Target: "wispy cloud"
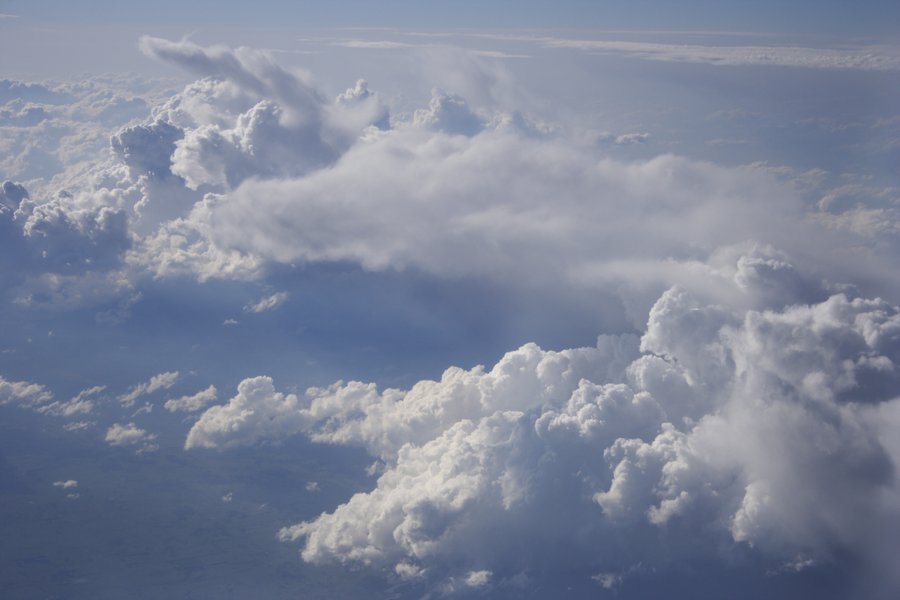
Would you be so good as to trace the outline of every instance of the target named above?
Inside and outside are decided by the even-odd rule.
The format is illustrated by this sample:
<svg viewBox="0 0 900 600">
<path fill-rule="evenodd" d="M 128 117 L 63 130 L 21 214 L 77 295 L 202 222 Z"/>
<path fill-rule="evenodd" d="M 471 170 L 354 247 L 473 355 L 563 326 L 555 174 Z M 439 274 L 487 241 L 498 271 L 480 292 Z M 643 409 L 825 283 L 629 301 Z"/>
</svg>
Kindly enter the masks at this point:
<svg viewBox="0 0 900 600">
<path fill-rule="evenodd" d="M 259 313 L 275 309 L 282 305 L 287 300 L 290 295 L 286 292 L 278 292 L 261 299 L 258 302 L 249 304 L 244 307 L 245 312 Z"/>
<path fill-rule="evenodd" d="M 131 388 L 129 392 L 119 397 L 119 399 L 123 406 L 132 406 L 139 397 L 150 394 L 161 389 L 167 389 L 173 386 L 179 377 L 179 372 L 164 372 L 156 375 L 146 382 L 137 385 Z"/>
<path fill-rule="evenodd" d="M 576 49 L 590 52 L 623 54 L 638 58 L 663 61 L 705 63 L 724 66 L 749 65 L 835 69 L 890 70 L 900 69 L 900 49 L 888 46 L 869 46 L 839 49 L 792 46 L 734 46 L 688 45 L 661 43 L 603 40 L 544 38 L 539 41 L 544 47 Z"/>
</svg>

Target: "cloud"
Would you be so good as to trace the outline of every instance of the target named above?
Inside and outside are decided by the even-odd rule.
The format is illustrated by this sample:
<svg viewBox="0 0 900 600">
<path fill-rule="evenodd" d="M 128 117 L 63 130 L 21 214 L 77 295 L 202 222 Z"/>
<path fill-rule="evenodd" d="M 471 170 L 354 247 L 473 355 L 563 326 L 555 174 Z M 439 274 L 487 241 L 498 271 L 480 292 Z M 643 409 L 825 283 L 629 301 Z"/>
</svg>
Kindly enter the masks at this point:
<svg viewBox="0 0 900 600">
<path fill-rule="evenodd" d="M 76 422 L 71 422 L 67 423 L 62 427 L 66 431 L 81 431 L 89 428 L 97 424 L 93 422 L 83 421 L 78 421 Z"/>
<path fill-rule="evenodd" d="M 333 163 L 352 142 L 362 128 L 385 119 L 385 110 L 375 94 L 357 95 L 356 102 L 329 102 L 312 85 L 309 76 L 299 72 L 290 72 L 277 65 L 268 54 L 244 48 L 233 50 L 219 46 L 204 48 L 188 42 L 173 42 L 144 36 L 139 45 L 146 54 L 175 64 L 208 79 L 186 89 L 180 102 L 175 101 L 158 114 L 172 120 L 192 125 L 178 142 L 172 157 L 172 172 L 184 178 L 190 188 L 206 185 L 234 188 L 249 177 L 296 176 Z M 204 114 L 197 110 L 206 102 L 216 102 L 218 111 L 224 108 L 220 99 L 228 100 L 227 111 Z"/>
<path fill-rule="evenodd" d="M 350 41 L 336 42 L 335 45 L 343 46 L 348 48 L 369 49 L 405 49 L 417 46 L 412 44 L 394 41 L 381 41 L 359 40 L 348 40 Z"/>
<path fill-rule="evenodd" d="M 134 423 L 122 424 L 116 423 L 109 427 L 105 435 L 104 439 L 109 445 L 118 447 L 139 446 L 138 453 L 157 451 L 158 446 L 154 441 L 158 437 L 154 434 L 151 434 L 138 427 Z"/>
<path fill-rule="evenodd" d="M 850 241 L 809 222 L 799 195 L 755 169 L 728 168 L 669 155 L 638 162 L 617 161 L 562 139 L 547 139 L 520 135 L 516 130 L 490 129 L 469 137 L 409 127 L 378 133 L 349 149 L 334 167 L 291 179 L 255 179 L 220 197 L 210 198 L 184 222 L 202 232 L 217 251 L 254 259 L 258 265 L 351 262 L 369 270 L 418 270 L 443 278 L 480 277 L 512 286 L 536 284 L 567 290 L 578 289 L 640 291 L 644 311 L 667 285 L 700 282 L 711 293 L 715 288 L 701 272 L 710 269 L 715 255 L 723 247 L 756 242 L 785 249 L 807 266 L 827 263 L 834 279 L 851 280 L 860 275 L 859 263 L 839 256 Z M 885 260 L 872 255 L 871 270 L 893 269 Z M 438 119 L 439 129 L 463 131 Z"/>
<path fill-rule="evenodd" d="M 479 98 L 477 110 L 458 94 L 435 90 L 429 106 L 392 120 L 384 102 L 361 80 L 331 101 L 318 91 L 309 74 L 280 67 L 267 52 L 141 38 L 143 52 L 197 74 L 201 78 L 155 105 L 146 121 L 112 131 L 107 160 L 73 182 L 77 189 L 26 199 L 17 216 L 5 214 L 11 254 L 27 257 L 15 293 L 21 304 L 62 303 L 72 306 L 131 293 L 144 276 L 260 280 L 274 264 L 354 263 L 368 270 L 413 270 L 444 278 L 477 277 L 504 286 L 533 286 L 619 295 L 638 326 L 658 293 L 673 283 L 692 290 L 724 246 L 770 245 L 788 251 L 805 270 L 828 269 L 828 279 L 852 282 L 879 279 L 879 294 L 894 290 L 880 273 L 896 270 L 882 243 L 895 229 L 896 211 L 886 206 L 811 215 L 800 193 L 759 169 L 729 168 L 670 155 L 631 162 L 611 159 L 602 148 L 536 125 L 522 113 L 499 111 L 498 105 L 514 105 L 515 98 L 498 100 L 497 86 L 514 89 L 499 73 L 474 65 L 456 83 Z M 648 133 L 601 134 L 599 140 L 615 145 L 643 144 Z M 90 106 L 126 96 L 97 80 L 84 95 L 111 96 Z"/>
<path fill-rule="evenodd" d="M 16 404 L 28 407 L 36 407 L 51 401 L 54 395 L 42 385 L 24 381 L 10 381 L 0 376 L 0 405 Z"/>
<path fill-rule="evenodd" d="M 171 412 L 181 411 L 184 412 L 194 412 L 200 410 L 209 404 L 215 401 L 217 397 L 217 390 L 214 385 L 210 385 L 209 387 L 194 394 L 189 396 L 183 396 L 177 399 L 170 399 L 166 401 L 164 405 L 165 409 Z"/>
<path fill-rule="evenodd" d="M 900 69 L 900 55 L 895 48 L 884 46 L 874 46 L 835 48 L 814 48 L 795 46 L 750 46 L 730 45 L 712 46 L 604 40 L 538 38 L 539 42 L 546 47 L 578 49 L 591 52 L 620 53 L 631 57 L 663 61 L 690 62 L 726 66 L 749 65 L 827 69 L 849 69 L 891 71 Z"/>
<path fill-rule="evenodd" d="M 95 386 L 83 390 L 74 397 L 65 402 L 55 401 L 39 406 L 34 410 L 40 413 L 52 416 L 61 417 L 72 417 L 78 415 L 83 415 L 92 413 L 96 404 L 96 396 L 105 390 L 107 386 Z"/>
<path fill-rule="evenodd" d="M 413 117 L 413 126 L 421 127 L 452 134 L 471 136 L 475 135 L 483 129 L 484 123 L 478 116 L 473 113 L 464 99 L 459 96 L 445 93 L 439 90 L 434 90 L 429 105 L 428 109 L 421 109 L 416 111 Z"/>
<path fill-rule="evenodd" d="M 296 395 L 276 392 L 271 378 L 262 376 L 243 380 L 238 387 L 238 394 L 225 405 L 209 408 L 192 427 L 185 442 L 185 448 L 225 448 L 254 443 L 263 440 L 275 440 L 298 432 L 298 423 L 304 420 L 298 409 L 298 399 Z"/>
<path fill-rule="evenodd" d="M 656 573 L 680 564 L 730 565 L 780 574 L 847 561 L 880 582 L 896 583 L 887 564 L 897 552 L 898 346 L 895 193 L 848 185 L 807 203 L 808 183 L 786 184 L 776 167 L 728 167 L 668 154 L 636 162 L 609 157 L 610 145 L 644 144 L 647 133 L 604 134 L 588 139 L 536 125 L 522 112 L 503 112 L 498 74 L 486 68 L 467 84 L 434 92 L 427 106 L 395 117 L 362 79 L 332 100 L 319 91 L 308 74 L 280 67 L 266 52 L 142 38 L 142 50 L 201 78 L 154 104 L 93 80 L 82 88 L 0 81 L 0 94 L 17 96 L 0 113 L 3 128 L 29 130 L 4 143 L 0 167 L 28 185 L 6 182 L 0 193 L 3 272 L 14 274 L 8 291 L 22 309 L 47 300 L 69 307 L 114 294 L 138 299 L 134 288 L 150 278 L 264 279 L 273 265 L 351 264 L 372 271 L 405 271 L 456 283 L 476 278 L 529 304 L 534 295 L 618 295 L 642 335 L 602 336 L 594 347 L 550 350 L 526 343 L 487 367 L 449 368 L 439 377 L 400 390 L 352 380 L 293 394 L 277 390 L 271 376 L 245 377 L 232 398 L 218 407 L 216 386 L 165 402 L 167 411 L 203 411 L 186 436 L 185 448 L 225 450 L 305 435 L 317 442 L 361 447 L 377 461 L 370 487 L 318 517 L 284 528 L 280 537 L 301 542 L 304 561 L 366 566 L 442 593 L 489 594 L 534 578 L 580 581 L 597 591 L 626 589 L 639 564 Z M 663 60 L 714 63 L 895 70 L 893 54 L 787 48 L 685 46 L 549 40 L 546 44 Z M 0 404 L 18 404 L 63 417 L 90 413 L 102 388 L 91 388 L 62 403 L 38 384 L 0 380 Z M 105 442 L 146 452 L 156 448 L 156 436 L 130 422 L 106 428 Z M 158 374 L 118 397 L 125 407 L 178 381 L 178 371 Z M 246 305 L 247 313 L 276 309 L 289 295 L 281 291 Z M 788 177 L 818 182 L 821 173 L 808 170 Z M 63 424 L 65 430 L 84 430 L 91 422 Z"/>
<path fill-rule="evenodd" d="M 4 181 L 0 189 L 0 204 L 8 210 L 13 211 L 17 210 L 22 200 L 29 198 L 29 195 L 25 187 L 12 181 Z"/>
<path fill-rule="evenodd" d="M 119 396 L 119 400 L 122 405 L 126 407 L 133 406 L 137 399 L 143 396 L 151 394 L 161 389 L 168 389 L 174 385 L 179 378 L 179 372 L 176 371 L 172 372 L 163 372 L 153 376 L 146 382 L 141 383 L 134 386 L 126 394 Z"/>
<path fill-rule="evenodd" d="M 339 562 L 391 569 L 404 578 L 425 577 L 438 587 L 459 586 L 473 573 L 492 573 L 476 580 L 509 583 L 522 572 L 602 572 L 601 586 L 628 586 L 617 574 L 629 572 L 639 563 L 651 569 L 696 555 L 710 562 L 727 560 L 722 546 L 747 544 L 774 570 L 785 564 L 826 564 L 848 553 L 876 572 L 881 586 L 891 581 L 878 556 L 897 550 L 894 536 L 878 524 L 896 522 L 896 507 L 879 499 L 900 494 L 893 476 L 900 454 L 890 435 L 899 413 L 900 310 L 884 301 L 837 294 L 813 303 L 788 303 L 761 310 L 705 303 L 674 287 L 654 304 L 638 351 L 633 338 L 602 337 L 597 347 L 550 352 L 530 344 L 506 355 L 493 369 L 449 369 L 439 381 L 421 381 L 406 392 L 353 382 L 308 391 L 303 399 L 277 393 L 268 377 L 245 380 L 229 405 L 208 410 L 189 433 L 187 446 L 229 447 L 304 432 L 316 441 L 362 446 L 385 466 L 372 491 L 357 494 L 333 511 L 280 531 L 283 540 L 303 540 L 302 559 L 314 563 Z M 765 268 L 742 286 L 767 288 L 783 275 Z M 570 550 L 557 554 L 557 543 Z"/>
<path fill-rule="evenodd" d="M 176 142 L 182 138 L 184 134 L 180 129 L 173 125 L 164 121 L 157 121 L 150 124 L 133 126 L 124 128 L 111 137 L 110 144 L 113 151 L 120 160 L 132 170 L 133 176 L 146 174 L 157 177 L 171 176 L 171 158 L 176 148 Z"/>
<path fill-rule="evenodd" d="M 646 133 L 632 133 L 617 135 L 619 136 L 607 132 L 597 135 L 597 141 L 606 144 L 612 144 L 620 146 L 626 146 L 646 143 L 650 138 L 650 134 Z"/>
<path fill-rule="evenodd" d="M 62 481 L 57 481 L 53 483 L 53 487 L 59 487 L 63 489 L 73 489 L 78 487 L 78 482 L 75 480 L 66 480 Z"/>
<path fill-rule="evenodd" d="M 259 313 L 273 310 L 279 307 L 288 299 L 289 295 L 287 292 L 276 292 L 269 296 L 264 297 L 255 303 L 250 303 L 244 307 L 245 312 Z"/>
</svg>

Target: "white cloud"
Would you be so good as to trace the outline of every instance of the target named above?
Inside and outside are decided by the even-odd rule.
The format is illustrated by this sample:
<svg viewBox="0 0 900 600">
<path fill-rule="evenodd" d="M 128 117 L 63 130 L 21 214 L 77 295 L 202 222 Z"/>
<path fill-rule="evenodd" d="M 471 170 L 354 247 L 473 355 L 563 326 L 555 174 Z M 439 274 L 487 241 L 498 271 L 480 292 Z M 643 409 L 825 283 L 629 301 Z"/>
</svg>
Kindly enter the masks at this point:
<svg viewBox="0 0 900 600">
<path fill-rule="evenodd" d="M 179 372 L 175 371 L 173 372 L 163 372 L 153 376 L 148 381 L 133 386 L 126 394 L 119 396 L 119 400 L 123 406 L 129 407 L 134 405 L 137 399 L 143 396 L 151 394 L 162 389 L 169 389 L 176 383 L 179 378 Z"/>
<path fill-rule="evenodd" d="M 354 141 L 360 130 L 385 118 L 385 110 L 375 94 L 358 95 L 356 102 L 329 102 L 313 87 L 307 74 L 286 70 L 276 64 L 268 54 L 244 48 L 233 50 L 219 46 L 204 48 L 188 42 L 173 42 L 144 36 L 140 43 L 141 49 L 149 55 L 178 65 L 203 77 L 215 77 L 219 80 L 207 79 L 187 88 L 180 96 L 171 100 L 157 115 L 182 126 L 186 129 L 171 156 L 172 173 L 181 176 L 191 188 L 208 185 L 232 189 L 249 177 L 282 177 L 297 176 L 330 164 Z"/>
<path fill-rule="evenodd" d="M 289 295 L 287 292 L 277 292 L 262 298 L 257 302 L 248 304 L 244 308 L 245 312 L 259 313 L 273 310 L 279 307 L 288 299 Z"/>
<path fill-rule="evenodd" d="M 67 423 L 62 427 L 66 431 L 79 431 L 87 429 L 91 427 L 97 423 L 85 421 L 78 421 L 76 422 L 71 422 Z"/>
<path fill-rule="evenodd" d="M 41 385 L 24 381 L 10 381 L 0 376 L 0 405 L 12 404 L 16 404 L 29 407 L 37 407 L 51 401 L 53 396 L 51 392 Z"/>
<path fill-rule="evenodd" d="M 381 41 L 359 40 L 348 40 L 350 41 L 338 42 L 334 44 L 350 48 L 367 49 L 403 49 L 417 46 L 408 43 L 393 41 Z"/>
<path fill-rule="evenodd" d="M 94 411 L 95 403 L 95 396 L 103 392 L 107 386 L 95 386 L 83 390 L 66 402 L 55 401 L 36 408 L 37 412 L 54 416 L 69 417 L 81 414 L 89 414 Z"/>
<path fill-rule="evenodd" d="M 282 437 L 296 433 L 304 419 L 299 410 L 297 395 L 290 394 L 286 395 L 275 391 L 272 379 L 268 377 L 255 377 L 241 382 L 238 387 L 238 394 L 225 405 L 209 408 L 192 427 L 185 442 L 185 448 L 225 448 L 253 443 L 268 439 L 276 440 Z"/>
<path fill-rule="evenodd" d="M 638 58 L 655 60 L 704 63 L 716 65 L 751 65 L 829 69 L 891 70 L 900 69 L 900 53 L 896 47 L 880 46 L 833 48 L 814 48 L 783 45 L 779 46 L 699 45 L 603 40 L 539 38 L 540 44 L 552 48 L 570 48 L 593 52 L 619 53 Z"/>
<path fill-rule="evenodd" d="M 138 452 L 152 452 L 159 448 L 154 442 L 158 436 L 151 434 L 140 428 L 134 423 L 122 424 L 116 423 L 109 427 L 105 435 L 104 440 L 112 446 L 122 447 L 135 446 L 139 446 Z"/>
<path fill-rule="evenodd" d="M 194 412 L 200 410 L 217 399 L 217 390 L 214 385 L 210 385 L 209 387 L 192 395 L 188 395 L 175 399 L 170 399 L 165 402 L 164 408 L 171 412 L 181 411 L 186 412 Z"/>
<path fill-rule="evenodd" d="M 36 408 L 37 412 L 54 416 L 69 417 L 81 414 L 90 414 L 94 408 L 94 403 L 92 400 L 80 399 L 72 399 L 66 402 L 56 402 Z"/>
<path fill-rule="evenodd" d="M 140 45 L 145 53 L 177 65 L 202 78 L 156 105 L 147 121 L 114 129 L 108 158 L 63 178 L 73 192 L 26 201 L 14 224 L 40 273 L 28 275 L 18 288 L 23 306 L 45 301 L 74 305 L 96 301 L 99 294 L 129 294 L 141 276 L 251 279 L 264 277 L 267 265 L 350 261 L 371 270 L 418 269 L 443 277 L 476 276 L 508 284 L 600 291 L 624 295 L 637 325 L 661 289 L 676 283 L 689 290 L 721 246 L 759 242 L 785 249 L 808 271 L 827 264 L 828 278 L 846 281 L 879 279 L 886 288 L 896 264 L 886 257 L 884 239 L 896 231 L 896 209 L 877 207 L 811 216 L 798 193 L 757 169 L 729 168 L 667 155 L 641 162 L 612 161 L 601 149 L 533 125 L 520 112 L 501 113 L 496 107 L 516 103 L 494 88 L 516 89 L 503 74 L 478 65 L 449 82 L 480 99 L 476 111 L 459 95 L 436 91 L 428 107 L 391 122 L 387 107 L 362 79 L 332 101 L 316 89 L 309 74 L 281 67 L 265 52 L 143 38 Z M 125 94 L 98 80 L 87 92 L 44 86 L 28 92 L 35 97 L 94 95 L 94 104 L 124 102 Z M 618 146 L 647 141 L 645 132 L 600 135 L 598 139 Z"/>
<path fill-rule="evenodd" d="M 73 489 L 78 487 L 78 482 L 75 480 L 64 480 L 60 481 L 53 482 L 53 487 L 59 487 L 63 489 Z"/>
<path fill-rule="evenodd" d="M 428 108 L 417 110 L 413 115 L 412 126 L 426 128 L 451 134 L 456 134 L 470 136 L 477 135 L 484 127 L 484 121 L 473 113 L 465 100 L 459 96 L 440 91 L 434 89 Z"/>
<path fill-rule="evenodd" d="M 723 538 L 752 545 L 771 565 L 826 563 L 847 552 L 877 571 L 882 586 L 889 576 L 878 556 L 898 550 L 892 530 L 881 526 L 900 517 L 895 506 L 880 499 L 900 495 L 892 474 L 900 458 L 892 432 L 899 413 L 900 310 L 882 301 L 834 295 L 823 301 L 764 310 L 705 304 L 673 288 L 654 305 L 639 353 L 621 351 L 631 342 L 601 339 L 601 348 L 548 352 L 530 345 L 507 355 L 491 371 L 449 369 L 440 382 L 423 381 L 406 392 L 353 383 L 309 392 L 305 402 L 292 401 L 283 421 L 294 421 L 291 427 L 273 426 L 275 437 L 302 430 L 318 441 L 362 445 L 386 465 L 374 488 L 315 519 L 281 530 L 281 539 L 304 539 L 303 559 L 315 563 L 332 561 L 390 567 L 403 577 L 425 573 L 436 582 L 463 582 L 469 572 L 492 571 L 501 581 L 531 569 L 603 568 L 598 584 L 614 588 L 637 562 L 669 561 L 699 542 L 707 559 L 718 560 Z M 218 421 L 219 445 L 248 438 L 239 429 L 228 437 L 229 423 Z M 766 287 L 782 278 L 778 270 L 758 271 L 759 281 L 742 285 Z M 568 544 L 563 556 L 540 551 L 558 542 Z M 655 541 L 634 546 L 629 540 L 636 534 Z M 252 442 L 261 438 L 257 418 Z"/>
</svg>

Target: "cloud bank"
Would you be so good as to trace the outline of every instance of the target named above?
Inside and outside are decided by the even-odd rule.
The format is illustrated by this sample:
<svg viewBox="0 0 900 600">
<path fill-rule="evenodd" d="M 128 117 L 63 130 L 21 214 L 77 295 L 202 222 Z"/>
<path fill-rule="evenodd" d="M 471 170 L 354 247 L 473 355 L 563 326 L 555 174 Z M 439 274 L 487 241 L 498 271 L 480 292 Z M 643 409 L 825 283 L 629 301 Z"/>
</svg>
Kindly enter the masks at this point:
<svg viewBox="0 0 900 600">
<path fill-rule="evenodd" d="M 897 362 L 900 358 L 900 309 L 883 301 L 838 293 L 813 304 L 772 299 L 768 306 L 741 309 L 703 302 L 680 288 L 670 288 L 653 305 L 643 337 L 602 336 L 595 347 L 546 352 L 532 343 L 507 354 L 491 370 L 449 368 L 439 381 L 422 381 L 406 391 L 355 382 L 308 390 L 303 397 L 277 392 L 270 378 L 245 379 L 234 399 L 203 414 L 188 434 L 186 447 L 226 448 L 303 433 L 320 442 L 360 446 L 380 461 L 382 472 L 373 489 L 312 520 L 282 529 L 282 540 L 303 540 L 302 559 L 314 563 L 337 562 L 389 569 L 402 579 L 428 580 L 445 587 L 467 581 L 511 585 L 521 574 L 626 573 L 638 567 L 655 569 L 687 555 L 726 562 L 730 545 L 751 547 L 776 569 L 800 570 L 854 557 L 882 591 L 897 583 L 885 558 L 897 551 L 894 529 L 883 525 L 898 522 L 896 468 L 900 455 L 891 433 L 900 423 Z M 790 263 L 768 264 L 757 257 L 753 278 L 739 271 L 732 285 L 757 298 L 779 285 Z"/>
</svg>

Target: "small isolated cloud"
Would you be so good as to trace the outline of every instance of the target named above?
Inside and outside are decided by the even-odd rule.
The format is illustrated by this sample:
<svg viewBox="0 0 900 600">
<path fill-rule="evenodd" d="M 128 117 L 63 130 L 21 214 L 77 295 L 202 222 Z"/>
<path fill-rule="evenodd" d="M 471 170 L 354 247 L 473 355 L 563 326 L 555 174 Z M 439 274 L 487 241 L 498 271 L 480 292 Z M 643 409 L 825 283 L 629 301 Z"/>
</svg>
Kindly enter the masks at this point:
<svg viewBox="0 0 900 600">
<path fill-rule="evenodd" d="M 493 573 L 489 570 L 475 570 L 456 576 L 452 576 L 446 579 L 438 588 L 441 595 L 449 597 L 460 596 L 466 596 L 474 592 L 481 594 L 485 594 L 490 583 Z"/>
<path fill-rule="evenodd" d="M 183 396 L 177 399 L 170 399 L 165 402 L 164 407 L 167 411 L 174 412 L 178 411 L 185 412 L 194 412 L 203 408 L 207 405 L 215 401 L 217 397 L 217 390 L 214 385 L 210 385 L 209 387 L 194 394 Z"/>
<path fill-rule="evenodd" d="M 611 144 L 621 146 L 628 146 L 646 143 L 650 138 L 650 133 L 629 133 L 618 135 L 607 132 L 603 132 L 598 135 L 597 138 L 598 143 L 605 144 Z"/>
<path fill-rule="evenodd" d="M 605 589 L 610 590 L 614 589 L 620 585 L 621 585 L 623 578 L 621 574 L 615 573 L 600 573 L 592 576 L 592 580 L 596 581 L 599 585 Z"/>
<path fill-rule="evenodd" d="M 10 381 L 0 376 L 0 406 L 8 404 L 17 404 L 30 407 L 36 407 L 52 400 L 53 394 L 43 386 L 38 384 L 22 381 Z"/>
<path fill-rule="evenodd" d="M 185 448 L 225 448 L 252 444 L 262 440 L 275 440 L 297 433 L 306 422 L 306 417 L 301 414 L 298 397 L 293 394 L 285 395 L 275 390 L 271 377 L 260 376 L 243 380 L 238 387 L 238 394 L 225 405 L 209 408 L 192 427 L 185 442 Z"/>
<path fill-rule="evenodd" d="M 405 562 L 401 562 L 394 566 L 394 572 L 403 580 L 410 580 L 421 579 L 425 575 L 423 567 Z"/>
<path fill-rule="evenodd" d="M 97 424 L 93 422 L 83 421 L 73 422 L 67 423 L 62 427 L 66 431 L 79 431 L 87 429 Z"/>
<path fill-rule="evenodd" d="M 224 326 L 233 326 L 239 324 L 238 320 L 231 318 L 227 318 L 223 323 Z"/>
<path fill-rule="evenodd" d="M 288 299 L 289 295 L 287 292 L 278 292 L 261 299 L 255 303 L 250 303 L 244 307 L 245 312 L 259 313 L 276 309 L 284 303 Z"/>
<path fill-rule="evenodd" d="M 134 386 L 125 394 L 119 397 L 119 400 L 123 406 L 129 407 L 133 405 L 138 398 L 155 392 L 161 389 L 167 389 L 173 386 L 177 381 L 179 377 L 179 372 L 175 371 L 173 372 L 165 372 L 155 375 L 148 381 Z"/>
<path fill-rule="evenodd" d="M 465 578 L 465 583 L 467 586 L 475 588 L 482 587 L 488 584 L 492 575 L 492 571 L 487 570 L 470 571 Z"/>
<path fill-rule="evenodd" d="M 138 453 L 147 452 L 156 450 L 158 447 L 154 442 L 157 436 L 149 433 L 138 427 L 133 422 L 126 424 L 113 424 L 107 431 L 105 437 L 105 441 L 112 446 L 122 447 L 139 446 Z"/>
<path fill-rule="evenodd" d="M 222 502 L 225 503 L 231 503 L 233 499 L 233 492 L 229 492 L 222 496 Z"/>
<path fill-rule="evenodd" d="M 305 487 L 306 491 L 311 492 L 316 492 L 320 491 L 320 487 L 317 481 L 310 481 L 308 482 L 307 482 Z"/>
<path fill-rule="evenodd" d="M 95 405 L 95 401 L 91 398 L 104 391 L 107 386 L 95 386 L 81 391 L 76 396 L 65 402 L 56 401 L 36 408 L 37 412 L 51 416 L 68 417 L 83 414 L 89 414 L 93 412 Z"/>
<path fill-rule="evenodd" d="M 78 487 L 78 483 L 77 480 L 73 480 L 69 480 L 59 481 L 53 482 L 53 486 L 62 488 L 63 489 L 73 489 Z"/>
</svg>

